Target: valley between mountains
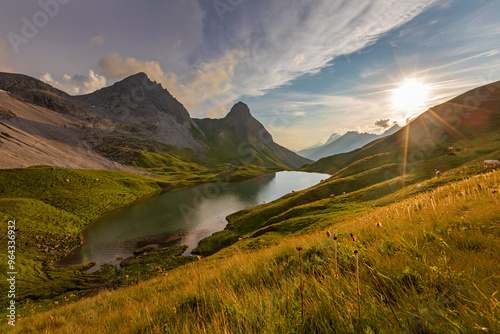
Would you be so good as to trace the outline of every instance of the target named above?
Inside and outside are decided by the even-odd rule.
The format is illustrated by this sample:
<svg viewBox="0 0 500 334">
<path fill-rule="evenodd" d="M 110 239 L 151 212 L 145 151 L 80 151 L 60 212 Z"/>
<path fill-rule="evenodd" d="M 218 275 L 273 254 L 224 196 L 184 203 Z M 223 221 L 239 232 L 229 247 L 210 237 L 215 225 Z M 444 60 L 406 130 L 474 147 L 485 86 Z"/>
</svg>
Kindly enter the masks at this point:
<svg viewBox="0 0 500 334">
<path fill-rule="evenodd" d="M 368 139 L 347 134 L 307 153 L 308 159 L 278 144 L 242 101 L 235 104 L 222 119 L 196 119 L 164 88 L 141 72 L 90 94 L 72 96 L 34 78 L 19 74 L 0 73 L 0 221 L 16 221 L 17 321 L 13 333 L 53 333 L 255 332 L 261 332 L 464 333 L 500 331 L 498 292 L 500 276 L 500 171 L 483 164 L 485 160 L 500 160 L 500 81 L 478 87 L 428 110 L 402 128 L 394 127 L 382 136 Z M 82 243 L 82 230 L 98 218 L 160 193 L 198 185 L 238 182 L 281 171 L 330 174 L 312 187 L 290 192 L 271 202 L 263 202 L 228 215 L 226 228 L 203 239 L 190 256 L 182 256 L 186 245 L 160 249 L 150 244 L 135 250 L 132 258 L 124 259 L 119 268 L 109 264 L 90 274 L 91 263 L 68 267 L 56 263 Z M 4 246 L 1 255 L 2 291 L 10 290 L 6 279 L 8 254 Z M 2 244 L 7 244 L 7 229 L 3 223 Z M 5 293 L 0 298 L 4 310 L 9 305 Z"/>
</svg>

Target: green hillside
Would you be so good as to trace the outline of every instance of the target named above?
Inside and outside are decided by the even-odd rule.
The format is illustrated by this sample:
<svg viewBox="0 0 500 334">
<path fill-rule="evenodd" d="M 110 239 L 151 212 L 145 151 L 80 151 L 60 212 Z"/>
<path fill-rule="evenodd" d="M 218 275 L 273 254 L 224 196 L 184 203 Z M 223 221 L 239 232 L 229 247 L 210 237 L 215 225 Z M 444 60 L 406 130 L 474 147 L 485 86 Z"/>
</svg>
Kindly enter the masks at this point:
<svg viewBox="0 0 500 334">
<path fill-rule="evenodd" d="M 265 172 L 274 164 L 271 155 L 261 154 L 265 149 L 256 145 L 263 167 L 255 167 L 238 160 L 233 140 L 241 136 L 236 127 L 200 123 L 213 147 L 220 145 L 220 150 L 212 151 L 214 158 L 229 161 L 212 168 L 190 161 L 189 151 L 146 152 L 135 161 L 136 166 L 159 176 L 154 178 L 115 172 L 73 170 L 45 167 L 0 171 L 0 220 L 18 216 L 24 223 L 19 247 L 32 251 L 20 257 L 20 300 L 24 303 L 14 332 L 151 333 L 236 332 L 279 333 L 464 333 L 500 331 L 498 304 L 500 237 L 500 172 L 484 170 L 483 160 L 500 158 L 499 82 L 466 93 L 423 114 L 399 132 L 352 152 L 326 158 L 306 166 L 302 170 L 332 173 L 331 177 L 308 189 L 292 192 L 275 201 L 237 212 L 229 216 L 226 229 L 202 240 L 194 252 L 202 257 L 180 257 L 182 248 L 159 252 L 149 249 L 137 250 L 139 257 L 124 262 L 119 272 L 109 266 L 94 274 L 83 274 L 84 268 L 57 268 L 50 263 L 77 244 L 80 229 L 97 216 L 159 190 L 206 182 L 228 171 L 234 180 Z M 96 292 L 113 280 L 117 290 Z M 336 242 L 326 236 L 326 229 Z M 426 187 L 423 193 L 416 185 Z"/>
<path fill-rule="evenodd" d="M 56 167 L 42 166 L 19 169 L 0 169 L 0 217 L 2 221 L 16 220 L 18 231 L 16 265 L 19 275 L 17 301 L 29 299 L 48 303 L 54 298 L 59 299 L 77 295 L 93 293 L 96 288 L 106 286 L 109 281 L 115 278 L 115 268 L 111 265 L 93 274 L 83 273 L 89 266 L 65 267 L 56 267 L 53 262 L 65 255 L 72 249 L 81 243 L 81 230 L 88 224 L 102 215 L 125 206 L 159 192 L 217 180 L 221 175 L 234 181 L 246 179 L 269 172 L 267 169 L 253 166 L 238 167 L 222 165 L 215 169 L 201 168 L 197 170 L 194 164 L 185 163 L 178 159 L 168 161 L 170 167 L 156 167 L 156 163 L 164 165 L 163 156 L 151 154 L 147 156 L 150 160 L 141 160 L 145 167 L 149 167 L 161 176 L 153 178 L 129 173 L 99 170 L 76 170 Z M 0 266 L 2 272 L 1 277 L 5 278 L 7 262 L 7 248 L 2 248 L 0 255 L 4 261 Z M 3 224 L 1 240 L 5 245 L 7 241 L 7 224 Z M 0 297 L 2 306 L 6 300 L 6 295 Z M 0 287 L 6 288 L 6 281 L 2 280 Z M 170 262 L 169 267 L 176 266 Z"/>
<path fill-rule="evenodd" d="M 355 173 L 362 170 L 384 165 L 388 163 L 399 163 L 403 169 L 405 161 L 407 165 L 407 171 L 401 170 L 401 174 L 424 173 L 431 175 L 435 168 L 445 171 L 466 162 L 495 151 L 497 147 L 493 144 L 498 141 L 500 132 L 500 82 L 495 82 L 469 91 L 447 102 L 432 108 L 421 115 L 395 134 L 371 143 L 355 151 L 323 158 L 318 161 L 303 167 L 304 171 L 324 172 L 335 174 L 340 172 L 344 175 Z M 457 155 L 443 156 L 442 151 L 448 153 L 449 146 L 460 149 L 460 154 L 456 150 L 452 153 Z M 433 166 L 420 165 L 429 161 L 433 161 Z M 468 155 L 463 151 L 467 147 Z"/>
<path fill-rule="evenodd" d="M 303 171 L 330 173 L 332 177 L 317 185 L 301 192 L 289 194 L 276 201 L 236 213 L 228 217 L 229 223 L 225 230 L 201 241 L 196 253 L 208 255 L 236 242 L 240 237 L 266 235 L 272 238 L 276 233 L 279 237 L 299 231 L 309 231 L 324 227 L 329 222 L 323 218 L 332 213 L 344 220 L 353 210 L 358 211 L 373 205 L 378 206 L 401 200 L 417 192 L 416 184 L 421 184 L 428 189 L 480 173 L 484 170 L 482 160 L 500 158 L 500 81 L 470 91 L 448 102 L 431 109 L 395 134 L 371 143 L 358 150 L 325 158 L 302 168 Z M 435 173 L 435 168 L 441 172 L 439 179 Z M 454 147 L 453 151 L 449 152 L 449 147 Z"/>
<path fill-rule="evenodd" d="M 251 143 L 243 140 L 238 134 L 234 128 L 229 125 L 224 124 L 222 120 L 194 120 L 205 135 L 204 141 L 208 145 L 209 149 L 207 153 L 207 163 L 214 163 L 222 161 L 229 162 L 235 165 L 241 165 L 245 166 L 254 165 L 274 168 L 289 169 L 294 168 L 283 161 L 279 161 L 278 157 L 270 151 L 268 147 L 259 142 Z"/>
<path fill-rule="evenodd" d="M 101 292 L 97 296 L 76 301 L 64 300 L 56 304 L 40 305 L 34 300 L 24 304 L 15 328 L 8 328 L 14 333 L 117 333 L 252 333 L 471 333 L 480 332 L 495 333 L 500 331 L 500 315 L 498 311 L 498 300 L 500 248 L 500 178 L 499 171 L 472 177 L 442 185 L 424 194 L 415 194 L 400 202 L 368 210 L 353 209 L 350 217 L 341 218 L 333 210 L 316 215 L 309 209 L 309 219 L 319 216 L 330 236 L 321 228 L 302 235 L 292 235 L 276 238 L 246 236 L 222 252 L 176 269 L 153 279 L 140 281 L 125 289 Z"/>
</svg>

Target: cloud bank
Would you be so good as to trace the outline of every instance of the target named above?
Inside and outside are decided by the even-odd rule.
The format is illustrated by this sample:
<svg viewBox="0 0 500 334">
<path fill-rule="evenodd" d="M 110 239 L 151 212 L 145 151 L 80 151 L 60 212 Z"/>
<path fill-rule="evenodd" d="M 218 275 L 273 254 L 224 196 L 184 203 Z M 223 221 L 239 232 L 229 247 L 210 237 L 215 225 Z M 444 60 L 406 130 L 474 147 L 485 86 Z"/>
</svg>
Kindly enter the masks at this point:
<svg viewBox="0 0 500 334">
<path fill-rule="evenodd" d="M 236 6 L 226 13 L 223 21 L 210 2 L 199 1 L 199 9 L 195 4 L 188 8 L 196 8 L 196 16 L 202 8 L 205 14 L 203 22 L 203 39 L 196 48 L 190 47 L 185 49 L 185 54 L 180 56 L 175 48 L 186 42 L 180 37 L 169 49 L 190 63 L 189 67 L 164 65 L 163 58 L 168 58 L 168 53 L 157 60 L 143 59 L 118 52 L 109 53 L 101 58 L 95 69 L 98 74 L 86 75 L 87 81 L 78 76 L 64 79 L 56 83 L 69 92 L 88 92 L 87 87 L 103 82 L 102 76 L 109 80 L 117 80 L 140 71 L 146 72 L 153 80 L 161 83 L 195 115 L 221 116 L 233 102 L 243 96 L 261 96 L 271 89 L 285 85 L 301 76 L 318 72 L 336 57 L 353 53 L 371 44 L 388 31 L 410 20 L 434 3 L 436 0 L 404 1 L 382 0 L 365 0 L 354 3 L 346 0 L 317 0 L 313 5 L 301 0 L 279 0 L 271 1 L 257 0 L 252 2 L 235 2 Z M 100 33 L 91 40 L 89 46 L 95 47 L 104 43 L 104 34 Z M 177 15 L 189 17 L 190 11 L 181 12 Z M 167 30 L 166 35 L 175 35 Z"/>
<path fill-rule="evenodd" d="M 87 75 L 75 75 L 71 76 L 66 74 L 63 75 L 60 81 L 54 80 L 51 74 L 45 71 L 40 78 L 44 82 L 51 85 L 56 88 L 63 90 L 72 95 L 80 95 L 90 93 L 95 91 L 101 88 L 105 87 L 107 82 L 105 77 L 97 74 L 93 70 L 88 70 Z"/>
</svg>

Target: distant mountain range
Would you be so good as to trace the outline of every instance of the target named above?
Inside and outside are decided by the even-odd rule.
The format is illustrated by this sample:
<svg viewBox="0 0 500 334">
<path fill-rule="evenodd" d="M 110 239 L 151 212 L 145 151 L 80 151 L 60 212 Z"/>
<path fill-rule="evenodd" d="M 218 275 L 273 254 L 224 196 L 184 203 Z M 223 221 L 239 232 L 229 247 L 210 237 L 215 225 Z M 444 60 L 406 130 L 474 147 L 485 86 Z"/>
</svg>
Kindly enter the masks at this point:
<svg viewBox="0 0 500 334">
<path fill-rule="evenodd" d="M 427 178 L 435 177 L 435 169 L 445 172 L 472 160 L 477 159 L 475 163 L 466 165 L 464 169 L 476 171 L 483 171 L 482 159 L 498 159 L 498 152 L 494 144 L 500 140 L 500 80 L 480 87 L 475 88 L 439 105 L 430 108 L 396 133 L 374 141 L 356 150 L 326 157 L 304 167 L 303 170 L 311 172 L 325 172 L 330 173 L 337 177 L 343 177 L 375 169 L 388 180 L 409 174 L 423 176 Z"/>
<path fill-rule="evenodd" d="M 0 168 L 23 167 L 44 164 L 75 168 L 98 168 L 133 171 L 142 164 L 151 165 L 151 157 L 164 164 L 180 160 L 207 167 L 228 163 L 239 166 L 251 165 L 275 168 L 297 168 L 311 161 L 296 154 L 274 142 L 272 137 L 251 114 L 248 106 L 241 102 L 237 103 L 223 119 L 192 119 L 184 106 L 159 84 L 150 80 L 146 74 L 138 73 L 112 85 L 87 95 L 71 96 L 37 79 L 20 74 L 0 73 L 0 106 Z"/>
<path fill-rule="evenodd" d="M 330 156 L 355 150 L 373 141 L 390 135 L 402 128 L 397 124 L 384 132 L 383 134 L 379 135 L 367 133 L 361 133 L 354 131 L 350 131 L 342 135 L 336 133 L 332 134 L 325 144 L 315 147 L 302 150 L 297 152 L 300 155 L 313 160 L 318 160 L 324 157 Z"/>
</svg>

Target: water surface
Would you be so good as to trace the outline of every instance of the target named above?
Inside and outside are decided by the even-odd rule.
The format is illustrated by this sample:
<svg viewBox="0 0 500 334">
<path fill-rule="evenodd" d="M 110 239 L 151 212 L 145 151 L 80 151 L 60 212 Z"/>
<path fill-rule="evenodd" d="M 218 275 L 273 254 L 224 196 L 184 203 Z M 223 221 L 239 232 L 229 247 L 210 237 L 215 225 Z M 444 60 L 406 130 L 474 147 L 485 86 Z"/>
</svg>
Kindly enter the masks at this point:
<svg viewBox="0 0 500 334">
<path fill-rule="evenodd" d="M 272 201 L 290 192 L 305 189 L 330 176 L 326 174 L 285 171 L 270 174 L 239 183 L 213 183 L 162 193 L 136 203 L 131 206 L 104 216 L 89 225 L 83 232 L 84 244 L 74 250 L 57 264 L 62 265 L 72 265 L 95 262 L 96 266 L 92 268 L 90 272 L 97 270 L 104 264 L 118 265 L 124 259 L 133 255 L 133 251 L 140 247 L 153 244 L 160 248 L 182 245 L 188 245 L 187 255 L 195 248 L 200 240 L 216 232 L 224 229 L 227 223 L 226 216 L 237 211 L 263 203 Z"/>
</svg>

